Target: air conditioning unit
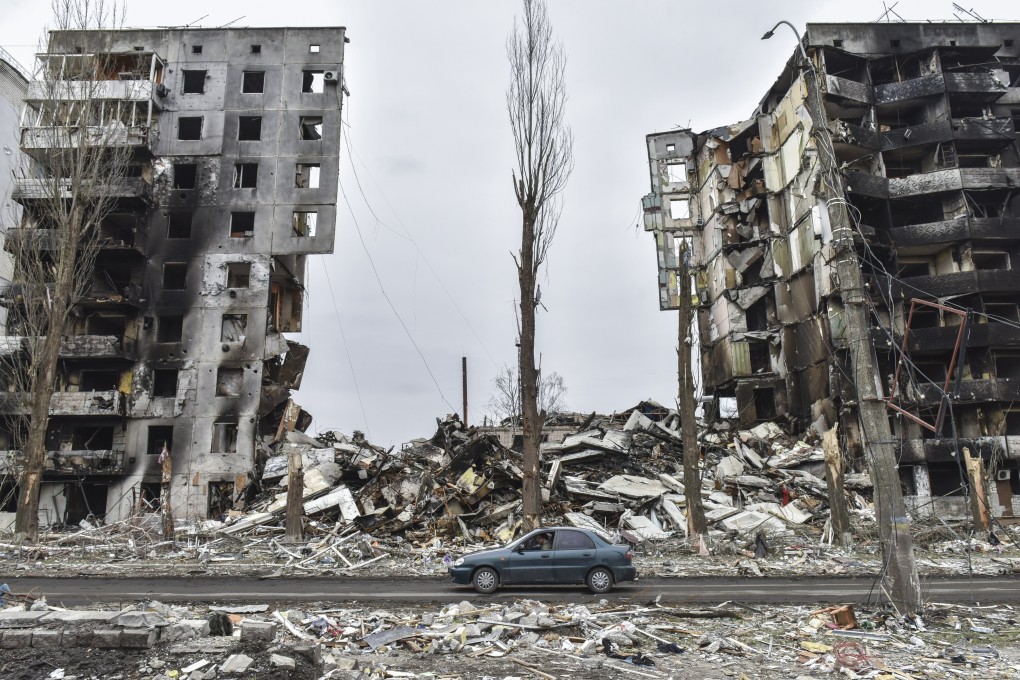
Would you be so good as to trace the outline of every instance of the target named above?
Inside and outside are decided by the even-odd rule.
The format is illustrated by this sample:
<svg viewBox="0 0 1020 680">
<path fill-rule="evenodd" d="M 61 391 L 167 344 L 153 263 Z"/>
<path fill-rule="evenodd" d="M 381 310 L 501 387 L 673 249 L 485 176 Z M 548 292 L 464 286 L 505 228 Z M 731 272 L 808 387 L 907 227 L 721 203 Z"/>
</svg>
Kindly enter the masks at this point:
<svg viewBox="0 0 1020 680">
<path fill-rule="evenodd" d="M 1011 476 L 1011 469 L 1000 469 L 996 471 L 996 481 L 1009 481 Z"/>
<path fill-rule="evenodd" d="M 339 79 L 339 73 L 335 71 L 324 71 L 324 82 L 329 83 L 337 83 Z"/>
</svg>

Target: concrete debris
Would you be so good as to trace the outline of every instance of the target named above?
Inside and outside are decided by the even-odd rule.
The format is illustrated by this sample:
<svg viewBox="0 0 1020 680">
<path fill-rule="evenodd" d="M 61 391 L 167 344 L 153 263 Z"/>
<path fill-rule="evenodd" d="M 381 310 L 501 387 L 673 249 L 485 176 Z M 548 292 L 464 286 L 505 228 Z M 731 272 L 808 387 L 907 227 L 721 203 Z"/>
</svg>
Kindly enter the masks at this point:
<svg viewBox="0 0 1020 680">
<path fill-rule="evenodd" d="M 213 608 L 197 605 L 167 607 L 155 601 L 122 611 L 80 610 L 29 612 L 20 604 L 0 612 L 0 673 L 6 676 L 29 655 L 35 665 L 46 665 L 49 677 L 128 677 L 143 680 L 212 680 L 235 677 L 286 677 L 312 680 L 386 678 L 510 678 L 521 669 L 536 677 L 729 677 L 756 680 L 778 677 L 818 677 L 839 674 L 851 677 L 897 678 L 926 677 L 991 678 L 1015 677 L 1020 670 L 1020 651 L 1011 637 L 998 633 L 1015 625 L 1015 612 L 1011 606 L 930 604 L 919 618 L 901 618 L 889 610 L 856 604 L 820 608 L 774 605 L 764 608 L 724 603 L 712 607 L 670 606 L 661 602 L 622 604 L 603 601 L 581 604 L 504 599 L 388 608 L 306 604 L 299 608 L 236 615 L 234 635 L 222 638 L 208 637 L 208 631 L 183 642 L 166 635 L 176 625 L 206 618 Z M 165 623 L 151 627 L 127 614 L 160 613 Z"/>
</svg>

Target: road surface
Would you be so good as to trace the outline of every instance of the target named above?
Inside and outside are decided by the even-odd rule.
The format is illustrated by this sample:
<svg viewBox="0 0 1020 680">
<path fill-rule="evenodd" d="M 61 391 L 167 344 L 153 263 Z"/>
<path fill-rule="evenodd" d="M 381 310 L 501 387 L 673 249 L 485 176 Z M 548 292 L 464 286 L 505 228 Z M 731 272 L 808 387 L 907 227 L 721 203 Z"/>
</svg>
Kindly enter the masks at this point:
<svg viewBox="0 0 1020 680">
<path fill-rule="evenodd" d="M 84 606 L 93 603 L 124 603 L 147 598 L 168 602 L 211 602 L 262 603 L 335 601 L 344 603 L 359 602 L 447 603 L 482 597 L 466 586 L 457 586 L 443 579 L 413 579 L 391 580 L 356 578 L 235 578 L 198 576 L 191 578 L 58 578 L 20 577 L 0 573 L 0 578 L 17 594 L 45 595 L 51 605 Z M 865 602 L 874 598 L 879 589 L 874 579 L 852 578 L 754 578 L 732 579 L 708 578 L 651 578 L 618 586 L 607 596 L 595 597 L 581 587 L 505 587 L 487 598 L 493 600 L 527 598 L 553 602 L 584 602 L 601 600 L 647 602 L 659 597 L 662 604 L 717 604 L 721 602 L 808 604 L 836 602 Z M 960 577 L 923 579 L 923 588 L 928 601 L 967 603 L 1020 603 L 1020 576 Z"/>
</svg>

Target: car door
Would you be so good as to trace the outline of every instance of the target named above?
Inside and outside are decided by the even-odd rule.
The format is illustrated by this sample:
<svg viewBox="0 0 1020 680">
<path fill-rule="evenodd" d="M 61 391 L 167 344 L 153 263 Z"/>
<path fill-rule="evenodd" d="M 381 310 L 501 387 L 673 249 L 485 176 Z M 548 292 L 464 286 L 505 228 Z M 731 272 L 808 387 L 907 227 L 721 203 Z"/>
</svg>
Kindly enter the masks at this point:
<svg viewBox="0 0 1020 680">
<path fill-rule="evenodd" d="M 569 529 L 562 529 L 556 532 L 556 541 L 554 545 L 553 568 L 554 582 L 559 583 L 576 583 L 583 582 L 590 567 L 596 563 L 597 557 L 597 551 L 595 543 L 588 535 L 581 531 Z"/>
<path fill-rule="evenodd" d="M 555 538 L 554 534 L 551 540 L 546 543 L 549 548 L 535 546 L 531 545 L 531 536 L 525 538 L 510 552 L 504 578 L 507 583 L 517 584 L 540 583 L 553 583 L 553 551 L 551 547 Z M 555 534 L 551 531 L 544 530 L 544 533 Z"/>
</svg>

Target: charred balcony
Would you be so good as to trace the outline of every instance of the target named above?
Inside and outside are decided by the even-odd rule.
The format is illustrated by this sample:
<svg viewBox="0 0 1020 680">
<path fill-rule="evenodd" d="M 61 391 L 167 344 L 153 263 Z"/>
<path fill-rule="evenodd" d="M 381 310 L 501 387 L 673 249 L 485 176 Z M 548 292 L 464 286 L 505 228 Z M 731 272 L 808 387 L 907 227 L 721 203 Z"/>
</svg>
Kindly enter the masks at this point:
<svg viewBox="0 0 1020 680">
<path fill-rule="evenodd" d="M 119 209 L 144 209 L 151 199 L 152 187 L 150 182 L 141 177 L 124 177 L 111 181 L 106 181 L 83 189 L 81 193 L 83 197 L 97 196 L 116 199 Z M 26 178 L 16 178 L 11 196 L 16 201 L 23 204 L 29 204 L 39 201 L 70 201 L 76 198 L 70 179 Z"/>
<path fill-rule="evenodd" d="M 1014 402 L 1020 399 L 1020 379 L 1007 377 L 978 380 L 964 380 L 960 382 L 959 396 L 953 399 L 953 403 Z M 908 389 L 909 398 L 914 404 L 921 405 L 937 406 L 942 399 L 942 385 L 926 382 Z"/>
<path fill-rule="evenodd" d="M 50 416 L 122 416 L 126 414 L 124 395 L 116 390 L 106 390 L 102 391 L 72 392 L 54 392 L 50 402 Z M 26 415 L 29 411 L 31 399 L 28 393 L 2 393 L 0 397 L 0 415 Z"/>
<path fill-rule="evenodd" d="M 941 355 L 952 351 L 956 345 L 959 333 L 959 326 L 917 327 L 916 318 L 909 335 L 908 350 L 912 356 L 929 353 Z M 991 321 L 987 323 L 972 323 L 969 330 L 967 343 L 969 348 L 986 347 L 1009 348 L 1020 348 L 1020 328 L 1010 324 Z M 889 340 L 886 329 L 872 328 L 871 333 L 873 341 L 877 347 L 886 346 Z M 895 340 L 898 347 L 902 341 L 902 335 L 896 333 Z"/>
<path fill-rule="evenodd" d="M 900 463 L 941 462 L 954 462 L 960 458 L 963 447 L 967 447 L 973 455 L 978 456 L 987 461 L 998 455 L 1006 454 L 1006 457 L 1020 457 L 1020 451 L 1009 452 L 1008 437 L 975 437 L 955 439 L 951 438 L 921 439 L 908 439 L 899 443 Z"/>
<path fill-rule="evenodd" d="M 896 227 L 889 230 L 894 245 L 899 248 L 928 246 L 934 244 L 966 240 L 983 241 L 1011 241 L 1020 240 L 1020 218 L 1004 217 L 963 217 L 963 218 Z"/>
<path fill-rule="evenodd" d="M 43 471 L 44 479 L 56 479 L 71 476 L 101 476 L 121 474 L 124 472 L 124 451 L 82 449 L 84 450 L 69 450 L 47 451 Z M 0 451 L 0 474 L 15 474 L 19 468 L 18 463 L 21 451 Z"/>
<path fill-rule="evenodd" d="M 966 295 L 976 292 L 1010 292 L 1020 289 L 1020 270 L 999 269 L 990 270 L 954 272 L 940 275 L 906 277 L 892 282 L 894 294 L 909 297 L 919 293 L 935 299 Z M 872 285 L 878 284 L 876 277 L 868 277 Z"/>
</svg>

